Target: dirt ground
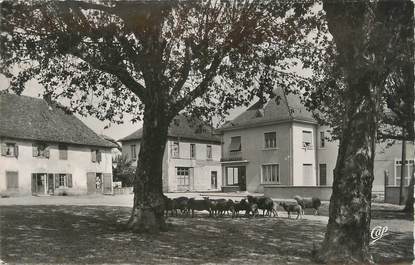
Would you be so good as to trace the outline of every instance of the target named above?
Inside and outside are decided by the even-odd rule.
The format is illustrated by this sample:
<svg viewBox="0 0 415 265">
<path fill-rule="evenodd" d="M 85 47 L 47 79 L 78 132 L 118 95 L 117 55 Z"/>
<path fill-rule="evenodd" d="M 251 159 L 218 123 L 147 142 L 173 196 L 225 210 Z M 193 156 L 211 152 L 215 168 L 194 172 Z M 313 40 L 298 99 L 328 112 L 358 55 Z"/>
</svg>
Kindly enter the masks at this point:
<svg viewBox="0 0 415 265">
<path fill-rule="evenodd" d="M 56 197 L 0 198 L 0 259 L 9 264 L 46 263 L 65 264 L 242 264 L 312 264 L 312 252 L 323 239 L 327 221 L 327 207 L 325 203 L 321 210 L 322 216 L 306 215 L 303 220 L 287 219 L 286 214 L 281 211 L 279 218 L 209 218 L 206 213 L 199 213 L 196 218 L 182 217 L 169 217 L 167 221 L 170 226 L 169 231 L 154 235 L 142 235 L 132 233 L 126 230 L 124 225 L 130 214 L 130 208 L 121 204 L 131 203 L 126 196 L 98 196 L 92 197 Z M 372 226 L 379 225 L 386 225 L 390 228 L 388 234 L 373 245 L 371 250 L 376 260 L 383 264 L 411 264 L 413 257 L 413 222 L 410 217 L 401 215 L 399 207 L 386 205 L 374 205 Z M 86 200 L 93 205 L 81 205 Z"/>
</svg>

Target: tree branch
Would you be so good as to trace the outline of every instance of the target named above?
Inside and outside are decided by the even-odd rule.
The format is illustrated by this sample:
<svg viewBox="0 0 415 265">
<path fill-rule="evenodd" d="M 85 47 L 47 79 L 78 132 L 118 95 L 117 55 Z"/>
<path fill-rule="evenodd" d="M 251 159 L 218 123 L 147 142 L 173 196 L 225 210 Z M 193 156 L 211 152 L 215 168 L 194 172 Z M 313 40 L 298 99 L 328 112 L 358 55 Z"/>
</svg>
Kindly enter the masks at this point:
<svg viewBox="0 0 415 265">
<path fill-rule="evenodd" d="M 102 63 L 97 62 L 92 59 L 82 55 L 80 52 L 73 51 L 69 53 L 76 57 L 77 57 L 91 65 L 92 67 L 105 72 L 113 75 L 118 78 L 120 82 L 121 82 L 136 95 L 142 100 L 143 100 L 145 96 L 145 92 L 146 88 L 135 80 L 126 69 L 118 66 Z"/>
</svg>

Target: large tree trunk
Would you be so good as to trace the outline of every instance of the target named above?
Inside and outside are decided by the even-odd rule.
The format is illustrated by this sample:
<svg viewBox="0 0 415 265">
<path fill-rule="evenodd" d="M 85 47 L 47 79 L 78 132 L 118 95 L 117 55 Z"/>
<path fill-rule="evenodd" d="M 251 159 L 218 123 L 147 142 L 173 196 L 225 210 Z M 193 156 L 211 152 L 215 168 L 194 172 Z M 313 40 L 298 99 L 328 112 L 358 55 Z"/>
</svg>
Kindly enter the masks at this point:
<svg viewBox="0 0 415 265">
<path fill-rule="evenodd" d="M 334 263 L 353 262 L 360 263 L 365 262 L 372 263 L 372 258 L 369 252 L 369 242 L 370 236 L 369 232 L 371 216 L 371 197 L 372 183 L 374 178 L 373 173 L 376 132 L 376 119 L 371 110 L 372 106 L 355 90 L 355 99 L 360 99 L 360 104 L 353 102 L 348 103 L 357 107 L 350 109 L 346 115 L 346 122 L 343 128 L 343 134 L 341 139 L 336 167 L 334 171 L 333 193 L 330 200 L 329 213 L 329 220 L 325 237 L 321 250 L 318 254 L 317 259 L 324 262 Z"/>
<path fill-rule="evenodd" d="M 127 226 L 132 230 L 138 232 L 157 232 L 165 229 L 163 192 L 162 191 L 162 164 L 165 147 L 167 139 L 167 133 L 169 121 L 163 107 L 151 107 L 147 106 L 144 113 L 143 132 L 140 145 L 138 164 L 134 182 L 134 201 L 132 213 Z"/>
<path fill-rule="evenodd" d="M 371 68 L 366 67 L 368 57 L 374 65 L 379 58 L 375 52 L 366 50 L 367 45 L 370 41 L 371 33 L 376 22 L 370 6 L 365 2 L 351 2 L 344 3 L 327 1 L 323 4 L 327 15 L 329 29 L 333 36 L 339 53 L 338 62 L 342 68 L 346 85 L 344 93 L 344 98 L 346 110 L 343 116 L 342 132 L 336 165 L 334 172 L 333 190 L 329 208 L 329 219 L 325 236 L 321 249 L 317 252 L 316 260 L 330 264 L 337 263 L 343 264 L 348 263 L 372 263 L 373 259 L 369 251 L 371 211 L 371 193 L 374 176 L 373 171 L 378 114 L 380 105 L 381 90 L 383 77 Z"/>
</svg>

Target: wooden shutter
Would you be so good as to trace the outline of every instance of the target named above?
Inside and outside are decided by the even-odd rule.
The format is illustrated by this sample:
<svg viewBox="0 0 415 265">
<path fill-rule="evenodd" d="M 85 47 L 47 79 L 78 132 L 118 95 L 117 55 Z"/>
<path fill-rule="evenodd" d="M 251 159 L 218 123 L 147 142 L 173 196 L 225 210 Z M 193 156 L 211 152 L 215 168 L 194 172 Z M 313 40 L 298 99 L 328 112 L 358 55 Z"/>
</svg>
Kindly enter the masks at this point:
<svg viewBox="0 0 415 265">
<path fill-rule="evenodd" d="M 38 150 L 38 146 L 35 144 L 33 144 L 32 147 L 32 153 L 33 157 L 35 157 L 39 156 Z"/>
<path fill-rule="evenodd" d="M 46 147 L 44 151 L 44 156 L 47 158 L 51 157 L 50 156 L 50 148 L 48 147 Z"/>
<path fill-rule="evenodd" d="M 1 155 L 6 156 L 7 154 L 7 144 L 6 143 L 2 143 L 1 146 Z"/>
<path fill-rule="evenodd" d="M 32 186 L 31 184 L 32 188 L 32 193 L 36 193 L 36 188 L 37 182 L 36 184 L 37 179 L 36 178 L 36 174 L 34 173 L 32 173 Z"/>
<path fill-rule="evenodd" d="M 67 187 L 72 188 L 73 184 L 72 186 L 72 174 L 67 174 Z"/>
<path fill-rule="evenodd" d="M 102 152 L 99 150 L 97 150 L 96 153 L 96 159 L 98 163 L 102 161 Z"/>
<path fill-rule="evenodd" d="M 18 156 L 19 152 L 19 148 L 17 144 L 16 144 L 14 148 L 14 152 L 16 159 Z"/>
<path fill-rule="evenodd" d="M 96 150 L 91 150 L 91 160 L 92 162 L 96 162 L 97 160 L 97 154 Z"/>
<path fill-rule="evenodd" d="M 59 188 L 59 174 L 54 174 L 55 186 L 55 188 Z"/>
<path fill-rule="evenodd" d="M 68 158 L 68 147 L 64 145 L 59 145 L 59 159 L 62 160 L 67 160 Z"/>
<path fill-rule="evenodd" d="M 12 171 L 6 171 L 6 175 L 7 189 L 10 190 L 18 189 L 18 172 Z"/>
<path fill-rule="evenodd" d="M 104 173 L 103 176 L 103 185 L 104 193 L 107 194 L 111 194 L 112 192 L 112 174 L 108 173 Z"/>
</svg>

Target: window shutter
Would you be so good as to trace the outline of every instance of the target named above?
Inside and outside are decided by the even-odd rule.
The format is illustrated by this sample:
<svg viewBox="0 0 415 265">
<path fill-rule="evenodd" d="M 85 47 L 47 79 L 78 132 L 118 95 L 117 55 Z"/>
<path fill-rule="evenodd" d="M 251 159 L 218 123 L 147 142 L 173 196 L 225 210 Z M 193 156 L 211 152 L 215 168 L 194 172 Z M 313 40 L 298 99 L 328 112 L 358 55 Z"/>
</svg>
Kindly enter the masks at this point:
<svg viewBox="0 0 415 265">
<path fill-rule="evenodd" d="M 67 187 L 72 188 L 72 174 L 67 174 Z"/>
<path fill-rule="evenodd" d="M 102 154 L 100 150 L 97 150 L 96 153 L 96 159 L 99 164 L 102 160 Z"/>
<path fill-rule="evenodd" d="M 59 145 L 59 159 L 62 160 L 67 160 L 68 156 L 68 147 L 63 145 Z"/>
<path fill-rule="evenodd" d="M 6 156 L 7 152 L 7 147 L 6 143 L 2 143 L 1 146 L 1 155 Z"/>
<path fill-rule="evenodd" d="M 97 156 L 96 158 L 97 155 L 96 150 L 91 150 L 91 160 L 92 162 L 96 162 Z"/>
<path fill-rule="evenodd" d="M 33 157 L 37 157 L 39 155 L 38 152 L 38 146 L 34 144 L 32 146 L 32 153 Z"/>
<path fill-rule="evenodd" d="M 16 159 L 18 156 L 19 152 L 19 148 L 17 144 L 16 144 L 14 148 L 14 152 Z"/>
<path fill-rule="evenodd" d="M 55 174 L 54 177 L 55 184 L 55 188 L 59 188 L 59 174 Z"/>
<path fill-rule="evenodd" d="M 44 151 L 44 156 L 47 158 L 51 157 L 50 156 L 50 148 L 48 147 L 46 147 Z"/>
</svg>

